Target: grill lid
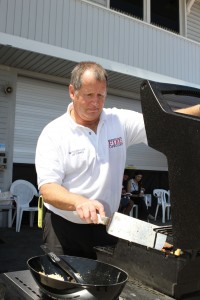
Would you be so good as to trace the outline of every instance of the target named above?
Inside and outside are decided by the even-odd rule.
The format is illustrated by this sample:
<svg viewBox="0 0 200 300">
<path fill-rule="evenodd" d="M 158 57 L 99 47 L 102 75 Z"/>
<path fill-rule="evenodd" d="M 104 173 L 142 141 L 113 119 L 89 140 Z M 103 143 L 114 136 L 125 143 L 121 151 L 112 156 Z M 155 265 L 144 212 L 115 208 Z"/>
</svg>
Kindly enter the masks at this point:
<svg viewBox="0 0 200 300">
<path fill-rule="evenodd" d="M 176 248 L 187 249 L 200 249 L 200 118 L 189 115 L 174 112 L 168 104 L 166 95 L 170 94 L 179 95 L 185 95 L 200 98 L 200 90 L 183 86 L 168 84 L 158 83 L 150 81 L 144 81 L 141 86 L 141 102 L 148 142 L 149 146 L 163 153 L 167 157 L 172 216 L 173 243 Z M 200 103 L 199 98 L 197 102 Z"/>
</svg>

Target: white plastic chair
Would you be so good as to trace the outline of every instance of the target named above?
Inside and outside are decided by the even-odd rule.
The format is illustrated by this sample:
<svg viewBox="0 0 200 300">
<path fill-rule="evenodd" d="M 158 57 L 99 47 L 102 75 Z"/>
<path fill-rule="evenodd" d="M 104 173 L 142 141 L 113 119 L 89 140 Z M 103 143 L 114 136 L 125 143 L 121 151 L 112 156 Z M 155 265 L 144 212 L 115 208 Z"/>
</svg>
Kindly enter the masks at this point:
<svg viewBox="0 0 200 300">
<path fill-rule="evenodd" d="M 129 215 L 133 217 L 138 218 L 138 205 L 134 204 L 132 207 L 131 211 L 130 211 Z"/>
<path fill-rule="evenodd" d="M 151 206 L 152 202 L 152 195 L 150 194 L 144 194 L 145 201 L 147 208 Z"/>
<path fill-rule="evenodd" d="M 156 222 L 159 207 L 162 207 L 162 223 L 165 223 L 165 216 L 167 211 L 167 220 L 171 219 L 170 218 L 170 211 L 171 207 L 170 198 L 170 192 L 164 189 L 155 189 L 153 190 L 153 194 L 157 199 L 157 205 L 155 215 L 155 220 Z"/>
<path fill-rule="evenodd" d="M 30 203 L 34 196 L 39 196 L 38 192 L 34 185 L 26 180 L 20 180 L 22 179 L 14 181 L 11 185 L 10 190 L 16 202 L 16 232 L 20 232 L 21 225 L 23 212 L 25 211 L 29 211 L 30 213 L 29 217 L 30 227 L 33 227 L 34 217 L 36 211 L 38 211 L 38 207 L 30 207 Z"/>
</svg>

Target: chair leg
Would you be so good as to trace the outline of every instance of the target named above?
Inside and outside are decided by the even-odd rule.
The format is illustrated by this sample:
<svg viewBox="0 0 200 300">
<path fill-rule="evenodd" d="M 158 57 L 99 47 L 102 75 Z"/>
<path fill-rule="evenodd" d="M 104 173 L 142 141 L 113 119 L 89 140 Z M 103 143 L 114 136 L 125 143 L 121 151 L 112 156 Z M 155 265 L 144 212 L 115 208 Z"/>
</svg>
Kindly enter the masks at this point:
<svg viewBox="0 0 200 300">
<path fill-rule="evenodd" d="M 137 218 L 138 218 L 138 205 L 134 204 L 136 205 L 133 205 L 133 206 L 135 210 L 135 212 L 134 217 Z"/>
<path fill-rule="evenodd" d="M 170 207 L 168 205 L 167 210 L 167 220 L 170 220 Z"/>
<path fill-rule="evenodd" d="M 16 227 L 15 225 L 16 229 L 16 233 L 17 232 L 19 220 L 20 209 L 18 207 L 16 210 Z"/>
<path fill-rule="evenodd" d="M 8 228 L 11 228 L 12 226 L 12 209 L 11 207 L 8 211 Z"/>
<path fill-rule="evenodd" d="M 165 223 L 165 216 L 166 208 L 163 204 L 162 206 L 162 223 Z"/>
<path fill-rule="evenodd" d="M 133 205 L 130 211 L 129 216 L 133 217 L 133 213 L 134 205 Z"/>
<path fill-rule="evenodd" d="M 34 227 L 33 226 L 34 221 L 35 211 L 30 211 L 29 219 L 30 225 L 30 227 Z"/>
<path fill-rule="evenodd" d="M 16 217 L 16 211 L 15 209 L 12 219 L 12 223 L 11 228 Z"/>
<path fill-rule="evenodd" d="M 18 219 L 17 217 L 16 228 L 16 232 L 20 232 L 21 224 L 22 219 L 23 211 L 24 210 L 20 209 Z"/>
<path fill-rule="evenodd" d="M 155 215 L 155 220 L 156 222 L 158 211 L 159 205 L 157 205 Z"/>
<path fill-rule="evenodd" d="M 131 209 L 130 214 L 129 212 L 129 216 L 133 217 L 138 218 L 138 205 L 134 204 Z"/>
</svg>

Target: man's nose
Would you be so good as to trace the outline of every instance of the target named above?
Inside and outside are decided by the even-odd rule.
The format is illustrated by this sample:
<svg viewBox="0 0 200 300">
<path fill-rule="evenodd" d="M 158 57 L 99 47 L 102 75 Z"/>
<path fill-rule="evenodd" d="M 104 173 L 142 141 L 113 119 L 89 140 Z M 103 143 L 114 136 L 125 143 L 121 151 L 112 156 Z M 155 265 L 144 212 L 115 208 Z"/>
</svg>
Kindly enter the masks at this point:
<svg viewBox="0 0 200 300">
<path fill-rule="evenodd" d="M 94 105 L 98 105 L 99 103 L 99 96 L 98 95 L 94 95 L 94 98 L 93 96 L 92 102 Z"/>
</svg>

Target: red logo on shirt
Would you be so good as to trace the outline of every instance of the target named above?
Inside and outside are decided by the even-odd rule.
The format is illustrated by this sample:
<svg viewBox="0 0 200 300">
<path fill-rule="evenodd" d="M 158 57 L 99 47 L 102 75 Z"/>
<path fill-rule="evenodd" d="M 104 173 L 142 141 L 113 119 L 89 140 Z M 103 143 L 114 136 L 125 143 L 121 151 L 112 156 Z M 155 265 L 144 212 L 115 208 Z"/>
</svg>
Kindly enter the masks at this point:
<svg viewBox="0 0 200 300">
<path fill-rule="evenodd" d="M 118 147 L 124 144 L 123 143 L 123 142 L 121 137 L 117 137 L 119 138 L 116 138 L 108 140 L 109 146 L 109 148 L 113 148 Z"/>
</svg>

